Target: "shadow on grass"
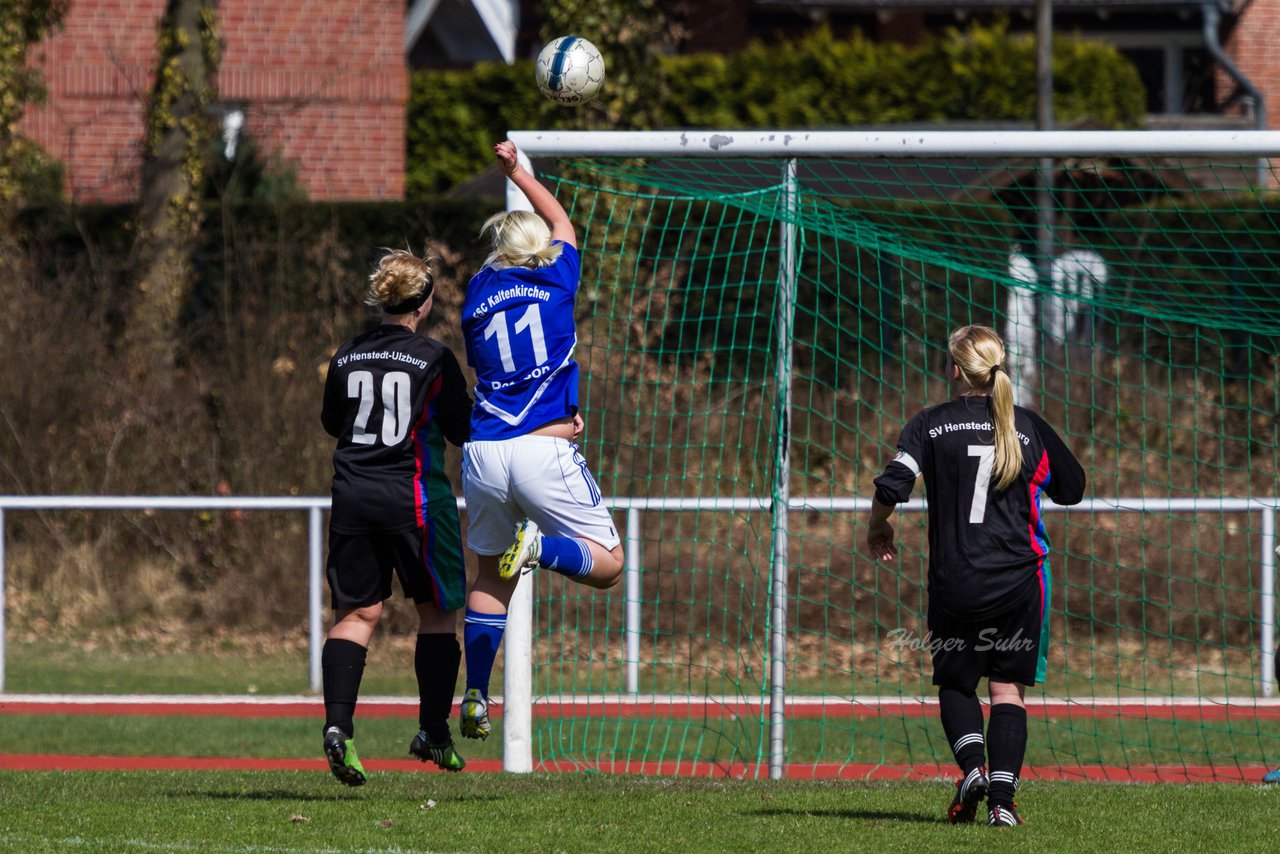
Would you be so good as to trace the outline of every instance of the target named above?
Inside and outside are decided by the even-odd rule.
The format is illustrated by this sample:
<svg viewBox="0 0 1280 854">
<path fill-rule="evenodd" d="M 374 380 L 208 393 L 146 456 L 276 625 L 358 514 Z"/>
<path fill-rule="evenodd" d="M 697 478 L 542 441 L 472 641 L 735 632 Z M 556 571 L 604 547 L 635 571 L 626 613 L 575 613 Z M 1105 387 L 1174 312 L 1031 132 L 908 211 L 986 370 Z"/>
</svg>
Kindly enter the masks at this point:
<svg viewBox="0 0 1280 854">
<path fill-rule="evenodd" d="M 875 821 L 888 821 L 931 824 L 941 824 L 946 823 L 944 818 L 921 814 L 894 810 L 838 809 L 820 809 L 810 810 L 791 808 L 756 809 L 749 814 L 763 817 L 786 816 L 825 818 L 852 819 Z"/>
<path fill-rule="evenodd" d="M 252 791 L 216 791 L 180 792 L 168 793 L 166 796 L 172 799 L 201 799 L 235 801 L 239 800 L 252 801 L 290 801 L 327 802 L 339 799 L 349 799 L 357 796 L 345 787 L 326 794 L 307 793 L 294 790 L 276 789 Z"/>
<path fill-rule="evenodd" d="M 354 790 L 363 787 L 351 787 L 339 786 L 326 793 L 303 792 L 285 789 L 272 789 L 243 791 L 217 790 L 170 792 L 162 795 L 170 799 L 202 799 L 232 801 L 284 801 L 327 802 L 356 799 L 362 797 Z M 481 802 L 494 801 L 506 801 L 504 797 L 497 795 L 460 794 L 451 797 L 457 801 Z"/>
</svg>

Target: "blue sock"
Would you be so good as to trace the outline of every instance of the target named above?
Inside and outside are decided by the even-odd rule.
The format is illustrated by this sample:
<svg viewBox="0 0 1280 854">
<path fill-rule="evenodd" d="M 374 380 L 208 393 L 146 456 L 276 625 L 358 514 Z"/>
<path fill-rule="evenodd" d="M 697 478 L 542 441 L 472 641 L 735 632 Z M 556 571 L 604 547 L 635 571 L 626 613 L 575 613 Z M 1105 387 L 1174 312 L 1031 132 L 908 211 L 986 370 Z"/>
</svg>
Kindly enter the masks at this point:
<svg viewBox="0 0 1280 854">
<path fill-rule="evenodd" d="M 487 699 L 489 694 L 488 690 L 493 666 L 505 630 L 506 614 L 490 614 L 474 611 L 469 608 L 465 611 L 464 626 L 464 643 L 466 658 L 466 689 L 478 688 Z"/>
<path fill-rule="evenodd" d="M 546 536 L 541 537 L 541 551 L 539 561 L 540 566 L 572 578 L 583 578 L 590 574 L 593 562 L 589 548 L 580 540 L 573 538 Z"/>
</svg>

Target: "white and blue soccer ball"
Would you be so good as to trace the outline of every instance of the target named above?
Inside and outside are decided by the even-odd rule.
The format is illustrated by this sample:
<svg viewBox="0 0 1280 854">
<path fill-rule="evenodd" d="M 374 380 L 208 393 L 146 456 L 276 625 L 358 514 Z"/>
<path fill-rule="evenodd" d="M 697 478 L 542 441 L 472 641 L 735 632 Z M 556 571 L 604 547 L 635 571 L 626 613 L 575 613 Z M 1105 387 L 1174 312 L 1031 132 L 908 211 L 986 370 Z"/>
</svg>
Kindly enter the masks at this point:
<svg viewBox="0 0 1280 854">
<path fill-rule="evenodd" d="M 535 76 L 538 87 L 546 97 L 562 105 L 575 106 L 590 102 L 598 93 L 605 79 L 605 64 L 600 52 L 589 40 L 573 35 L 556 38 L 547 44 L 540 52 L 535 63 Z"/>
</svg>

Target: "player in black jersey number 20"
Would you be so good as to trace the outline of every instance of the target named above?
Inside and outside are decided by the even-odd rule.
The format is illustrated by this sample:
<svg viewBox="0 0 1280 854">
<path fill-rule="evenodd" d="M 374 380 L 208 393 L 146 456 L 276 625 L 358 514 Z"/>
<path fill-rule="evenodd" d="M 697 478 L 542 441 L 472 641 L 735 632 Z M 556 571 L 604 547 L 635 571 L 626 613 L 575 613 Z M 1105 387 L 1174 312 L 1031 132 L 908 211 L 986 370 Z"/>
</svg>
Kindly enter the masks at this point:
<svg viewBox="0 0 1280 854">
<path fill-rule="evenodd" d="M 959 393 L 955 399 L 919 412 L 902 429 L 895 458 L 878 478 L 866 539 L 876 559 L 890 562 L 896 555 L 893 527 L 887 522 L 895 506 L 908 500 L 917 478 L 923 476 L 928 503 L 928 635 L 943 727 L 963 775 L 947 816 L 953 823 L 971 822 L 983 797 L 988 799 L 988 822 L 997 826 L 1023 824 L 1013 802 L 1027 742 L 1025 688 L 1043 680 L 1049 635 L 1048 623 L 1051 580 L 1048 543 L 1040 510 L 1042 494 L 1063 505 L 1079 503 L 1085 488 L 1084 470 L 1053 429 L 1033 411 L 1014 405 L 1012 384 L 1004 369 L 1004 343 L 990 327 L 965 326 L 950 335 L 947 370 Z M 992 707 L 984 744 L 983 715 L 975 688 L 987 676 Z"/>
<path fill-rule="evenodd" d="M 468 438 L 471 402 L 457 359 L 445 345 L 415 332 L 432 307 L 434 282 L 428 262 L 405 250 L 385 253 L 371 277 L 365 303 L 382 311 L 381 324 L 341 345 L 330 361 L 324 392 L 322 424 L 336 440 L 327 573 L 335 619 L 322 651 L 325 714 L 324 749 L 335 777 L 352 786 L 366 781 L 352 742 L 353 716 L 370 639 L 392 590 L 392 573 L 398 575 L 405 596 L 414 600 L 419 618 L 414 664 L 420 693 L 419 734 L 410 742 L 409 753 L 449 771 L 460 771 L 466 762 L 454 751 L 448 721 L 462 655 L 456 636 L 458 611 L 465 603 L 465 577 L 457 502 L 443 464 L 445 439 L 460 447 Z"/>
</svg>

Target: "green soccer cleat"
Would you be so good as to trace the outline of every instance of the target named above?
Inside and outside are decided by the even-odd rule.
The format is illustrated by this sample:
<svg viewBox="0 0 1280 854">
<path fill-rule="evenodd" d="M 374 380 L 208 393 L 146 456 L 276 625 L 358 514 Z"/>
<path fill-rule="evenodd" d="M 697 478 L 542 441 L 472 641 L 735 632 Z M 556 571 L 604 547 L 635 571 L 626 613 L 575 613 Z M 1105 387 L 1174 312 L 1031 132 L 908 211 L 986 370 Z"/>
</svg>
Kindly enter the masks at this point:
<svg viewBox="0 0 1280 854">
<path fill-rule="evenodd" d="M 509 580 L 520 574 L 525 567 L 536 568 L 540 553 L 541 540 L 538 526 L 529 519 L 517 524 L 515 531 L 515 540 L 500 558 L 498 572 L 500 579 Z"/>
<path fill-rule="evenodd" d="M 337 727 L 330 727 L 324 732 L 323 748 L 332 773 L 340 781 L 349 786 L 361 786 L 368 780 L 355 750 L 353 741 Z"/>
<path fill-rule="evenodd" d="M 423 762 L 434 762 L 442 771 L 459 772 L 465 768 L 467 762 L 455 750 L 452 739 L 448 739 L 442 744 L 433 743 L 425 732 L 420 730 L 410 743 L 409 753 Z"/>
<path fill-rule="evenodd" d="M 460 707 L 460 729 L 463 736 L 468 738 L 483 740 L 487 738 L 491 729 L 489 718 L 487 712 L 487 700 L 479 689 L 473 688 L 466 691 Z"/>
</svg>

